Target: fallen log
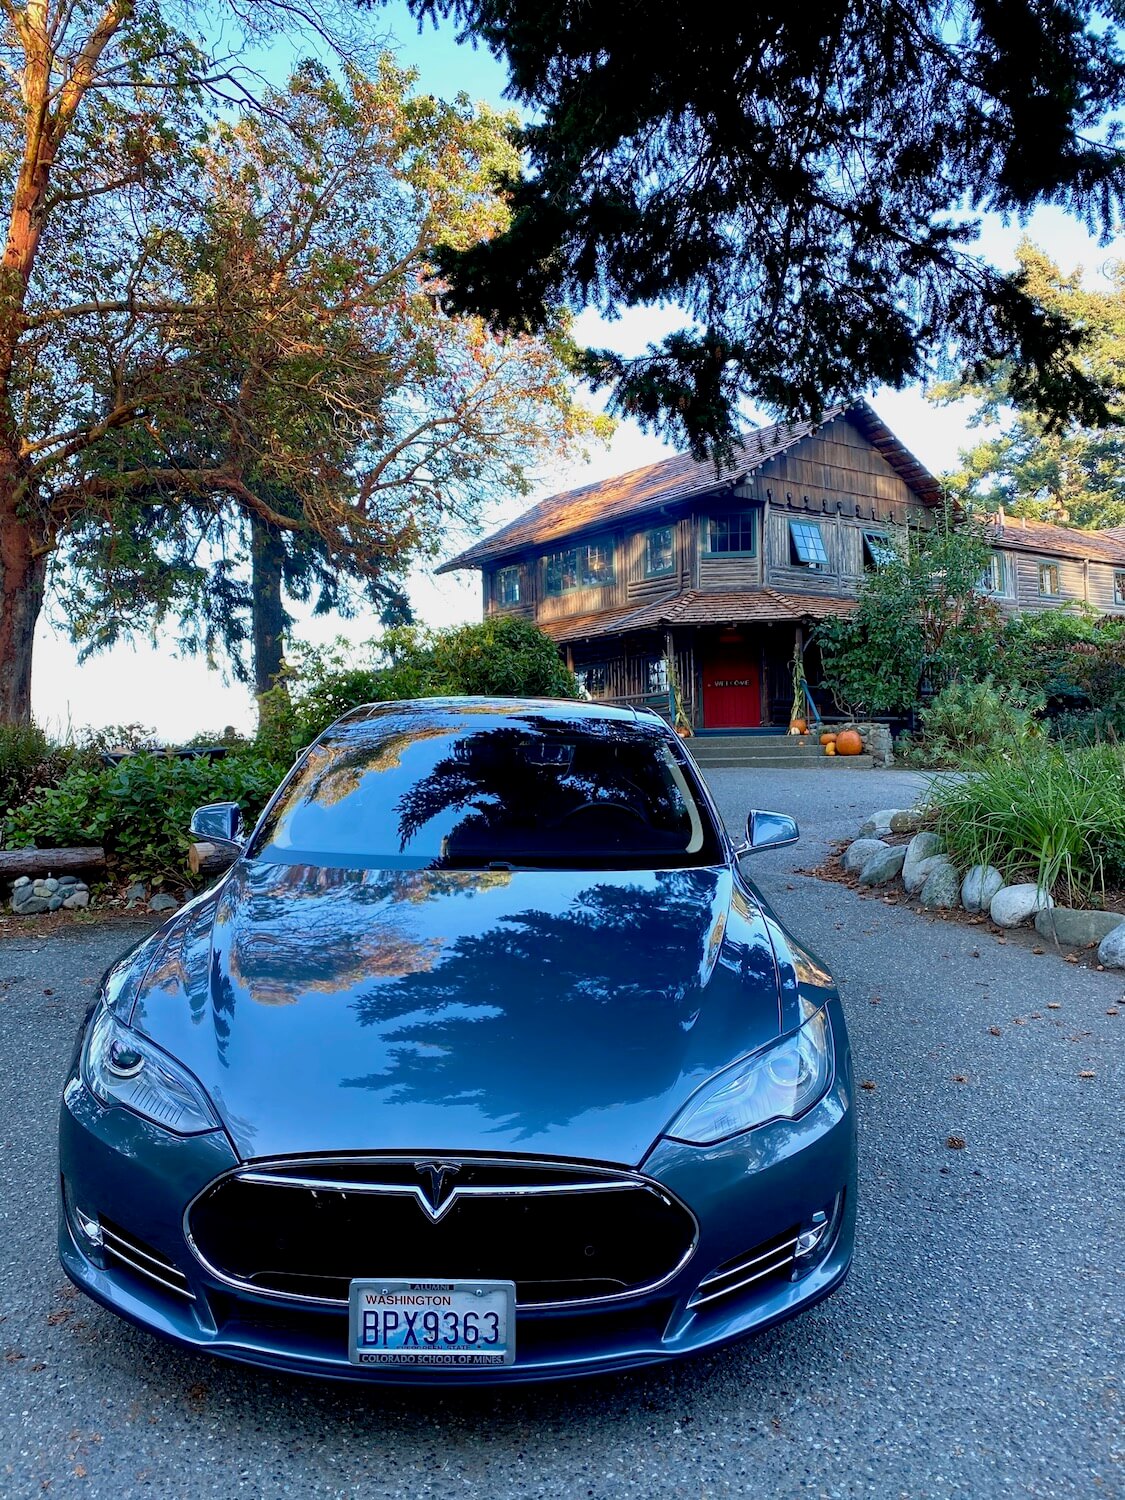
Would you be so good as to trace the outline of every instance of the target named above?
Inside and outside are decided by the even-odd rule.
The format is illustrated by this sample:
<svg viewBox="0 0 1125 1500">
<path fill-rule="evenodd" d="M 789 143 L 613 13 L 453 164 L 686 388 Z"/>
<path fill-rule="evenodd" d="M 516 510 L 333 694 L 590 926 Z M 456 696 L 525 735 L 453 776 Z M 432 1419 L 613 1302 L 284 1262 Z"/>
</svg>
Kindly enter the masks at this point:
<svg viewBox="0 0 1125 1500">
<path fill-rule="evenodd" d="M 0 850 L 0 879 L 13 879 L 22 876 L 46 876 L 105 867 L 105 853 L 103 847 L 93 847 Z"/>
<path fill-rule="evenodd" d="M 220 847 L 208 842 L 194 842 L 189 847 L 188 858 L 189 866 L 193 874 L 205 877 L 217 875 L 228 869 L 235 859 L 237 851 Z"/>
</svg>

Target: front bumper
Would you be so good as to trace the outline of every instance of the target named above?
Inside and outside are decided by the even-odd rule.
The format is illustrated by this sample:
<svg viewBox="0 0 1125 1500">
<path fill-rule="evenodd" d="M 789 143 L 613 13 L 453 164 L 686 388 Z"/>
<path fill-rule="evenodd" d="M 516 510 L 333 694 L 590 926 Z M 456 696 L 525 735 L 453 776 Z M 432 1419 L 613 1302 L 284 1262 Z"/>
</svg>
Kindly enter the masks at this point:
<svg viewBox="0 0 1125 1500">
<path fill-rule="evenodd" d="M 702 1148 L 661 1140 L 640 1168 L 690 1206 L 700 1226 L 695 1252 L 672 1280 L 652 1293 L 587 1306 L 517 1310 L 516 1363 L 509 1367 L 453 1371 L 357 1367 L 346 1359 L 347 1309 L 278 1299 L 230 1287 L 206 1269 L 192 1253 L 183 1230 L 184 1207 L 216 1177 L 239 1164 L 222 1134 L 176 1140 L 123 1109 L 105 1109 L 72 1077 L 65 1092 L 60 1124 L 60 1170 L 67 1189 L 60 1207 L 59 1254 L 67 1274 L 87 1294 L 116 1313 L 185 1347 L 256 1365 L 325 1377 L 433 1386 L 539 1380 L 603 1373 L 694 1354 L 758 1332 L 813 1305 L 832 1292 L 848 1274 L 854 1237 L 856 1161 L 850 1061 L 845 1040 L 838 1049 L 832 1085 L 820 1103 L 798 1122 L 772 1124 L 720 1145 Z M 790 1270 L 736 1286 L 731 1293 L 693 1307 L 705 1278 L 811 1221 L 817 1211 L 837 1208 L 829 1229 L 797 1280 Z M 153 1262 L 131 1251 L 141 1271 L 98 1250 L 80 1230 L 76 1210 L 118 1226 L 157 1258 Z M 835 1037 L 847 1038 L 838 1009 L 832 1016 Z"/>
</svg>

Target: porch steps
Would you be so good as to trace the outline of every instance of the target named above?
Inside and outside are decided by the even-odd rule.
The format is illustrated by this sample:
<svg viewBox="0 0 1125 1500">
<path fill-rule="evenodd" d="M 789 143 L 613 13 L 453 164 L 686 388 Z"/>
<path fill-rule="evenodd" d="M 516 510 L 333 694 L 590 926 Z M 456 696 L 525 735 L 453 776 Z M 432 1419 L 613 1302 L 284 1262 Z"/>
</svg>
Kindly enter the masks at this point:
<svg viewBox="0 0 1125 1500">
<path fill-rule="evenodd" d="M 783 734 L 723 735 L 706 734 L 691 737 L 685 744 L 701 769 L 720 768 L 768 769 L 813 769 L 839 766 L 850 769 L 869 769 L 873 767 L 873 757 L 866 753 L 855 756 L 826 756 L 817 739 L 810 736 L 791 736 Z"/>
</svg>

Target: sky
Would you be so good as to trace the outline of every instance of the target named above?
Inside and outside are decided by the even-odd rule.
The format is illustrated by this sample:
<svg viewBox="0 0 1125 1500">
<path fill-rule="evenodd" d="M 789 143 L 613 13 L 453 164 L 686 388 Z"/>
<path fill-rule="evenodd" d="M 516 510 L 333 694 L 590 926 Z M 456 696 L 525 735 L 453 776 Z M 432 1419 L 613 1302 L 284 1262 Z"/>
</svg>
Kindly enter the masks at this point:
<svg viewBox="0 0 1125 1500">
<path fill-rule="evenodd" d="M 36 633 L 32 713 L 51 734 L 67 735 L 87 726 L 142 724 L 168 742 L 231 725 L 244 732 L 253 730 L 254 710 L 251 692 L 199 658 L 183 657 L 161 640 L 117 647 L 82 664 L 49 603 Z M 449 26 L 419 33 L 404 4 L 396 0 L 381 11 L 389 42 L 402 61 L 419 69 L 419 87 L 446 98 L 462 90 L 478 101 L 503 106 L 504 71 L 484 50 L 458 45 Z M 869 394 L 873 405 L 890 428 L 933 473 L 955 468 L 959 449 L 972 442 L 969 404 L 935 408 L 918 387 L 899 392 L 883 389 Z M 1041 210 L 1025 225 L 987 222 L 979 244 L 983 255 L 1004 269 L 1014 264 L 1016 246 L 1025 234 L 1042 246 L 1065 271 L 1081 264 L 1091 285 L 1107 261 L 1125 256 L 1125 241 L 1100 247 L 1077 222 L 1055 210 Z M 594 452 L 588 465 L 545 470 L 531 496 L 493 507 L 482 516 L 483 534 L 495 529 L 537 499 L 570 487 L 590 483 L 670 456 L 671 448 L 629 423 L 621 423 L 608 447 Z M 480 619 L 479 573 L 433 575 L 434 564 L 413 570 L 408 589 L 418 621 L 434 627 Z M 578 339 L 637 353 L 676 321 L 666 312 L 637 309 L 608 325 L 589 312 L 577 320 Z M 299 617 L 295 635 L 321 645 L 341 634 L 358 644 L 378 633 L 373 619 L 352 619 Z M 263 60 L 263 71 L 277 78 L 294 54 L 281 46 Z M 444 554 L 451 555 L 471 538 L 450 534 Z"/>
</svg>

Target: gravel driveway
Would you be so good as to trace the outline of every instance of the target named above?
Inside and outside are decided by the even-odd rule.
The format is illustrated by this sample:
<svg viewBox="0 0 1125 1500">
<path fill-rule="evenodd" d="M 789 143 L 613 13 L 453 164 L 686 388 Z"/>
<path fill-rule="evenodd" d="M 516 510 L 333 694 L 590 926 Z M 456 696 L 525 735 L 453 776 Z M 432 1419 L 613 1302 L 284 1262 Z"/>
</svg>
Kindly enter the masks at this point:
<svg viewBox="0 0 1125 1500">
<path fill-rule="evenodd" d="M 877 1496 L 881 1497 L 1114 1496 L 1123 1493 L 1121 1407 L 1123 1226 L 1121 1016 L 1105 1014 L 1122 997 L 1123 975 L 1100 974 L 990 938 L 985 930 L 930 919 L 794 873 L 873 808 L 908 803 L 916 780 L 904 773 L 824 769 L 797 773 L 714 771 L 710 780 L 733 829 L 751 804 L 796 813 L 807 835 L 797 848 L 763 855 L 750 867 L 782 917 L 831 964 L 843 991 L 861 1080 L 861 1214 L 855 1270 L 842 1292 L 799 1320 L 739 1347 L 685 1364 L 567 1386 L 424 1395 L 321 1385 L 250 1371 L 179 1353 L 86 1302 L 65 1283 L 54 1256 L 54 1131 L 58 1092 L 76 1025 L 97 975 L 133 934 L 123 926 L 79 928 L 46 942 L 28 928 L 0 945 L 0 1130 L 6 1175 L 0 1209 L 0 1382 L 0 1493 L 6 1496 L 449 1496 Z"/>
</svg>

